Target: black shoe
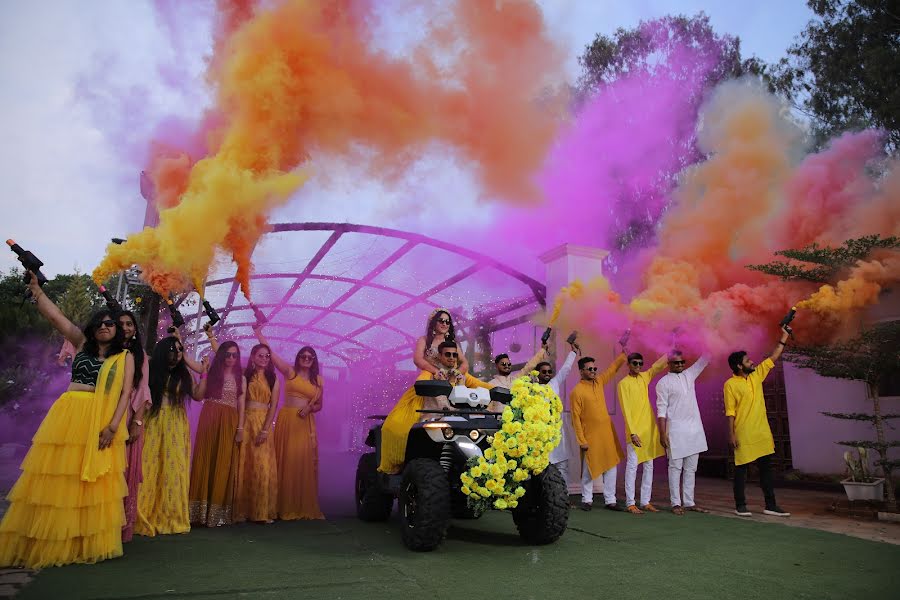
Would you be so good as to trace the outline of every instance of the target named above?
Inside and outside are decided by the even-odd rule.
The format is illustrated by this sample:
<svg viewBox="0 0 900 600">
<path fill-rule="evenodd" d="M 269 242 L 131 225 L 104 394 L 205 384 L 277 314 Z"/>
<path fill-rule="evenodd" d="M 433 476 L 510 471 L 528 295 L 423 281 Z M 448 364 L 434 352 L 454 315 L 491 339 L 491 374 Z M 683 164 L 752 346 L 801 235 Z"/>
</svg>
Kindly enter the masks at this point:
<svg viewBox="0 0 900 600">
<path fill-rule="evenodd" d="M 581 510 L 587 511 L 591 511 L 592 509 L 592 503 L 588 503 L 582 502 L 580 506 Z"/>
<path fill-rule="evenodd" d="M 624 510 L 617 505 L 619 504 L 614 503 L 610 503 L 605 505 L 605 508 L 608 510 L 621 512 Z"/>
<path fill-rule="evenodd" d="M 753 514 L 748 510 L 746 505 L 739 505 L 736 507 L 735 514 L 738 516 L 745 517 L 749 517 Z"/>
<path fill-rule="evenodd" d="M 763 512 L 763 514 L 771 516 L 784 517 L 789 517 L 791 513 L 785 511 L 776 505 L 772 507 L 767 507 Z"/>
</svg>

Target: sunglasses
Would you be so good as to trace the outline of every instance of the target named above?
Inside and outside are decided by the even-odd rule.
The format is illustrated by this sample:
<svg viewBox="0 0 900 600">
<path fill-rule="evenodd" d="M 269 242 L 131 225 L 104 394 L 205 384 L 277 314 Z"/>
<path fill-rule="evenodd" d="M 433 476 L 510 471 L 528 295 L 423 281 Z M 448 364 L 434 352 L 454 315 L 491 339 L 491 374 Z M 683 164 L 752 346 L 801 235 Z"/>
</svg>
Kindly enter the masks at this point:
<svg viewBox="0 0 900 600">
<path fill-rule="evenodd" d="M 437 320 L 437 323 L 441 324 L 445 324 L 449 325 L 451 323 L 451 319 L 441 318 Z"/>
<path fill-rule="evenodd" d="M 116 321 L 108 319 L 104 320 L 103 320 L 98 324 L 98 328 L 103 327 L 112 328 L 116 326 Z"/>
<path fill-rule="evenodd" d="M 684 365 L 686 361 L 682 360 L 677 360 L 679 361 L 670 361 L 670 363 L 674 366 L 680 365 Z"/>
<path fill-rule="evenodd" d="M 634 366 L 641 366 L 644 364 L 643 361 L 639 361 L 635 360 L 636 361 L 631 361 L 630 364 Z"/>
<path fill-rule="evenodd" d="M 449 358 L 458 358 L 459 354 L 455 352 L 446 352 L 442 354 L 444 355 L 442 356 Z"/>
<path fill-rule="evenodd" d="M 236 358 L 240 355 L 236 352 L 226 352 L 225 355 L 226 358 Z"/>
<path fill-rule="evenodd" d="M 591 372 L 595 372 L 598 370 L 597 367 L 587 367 L 583 370 Z"/>
<path fill-rule="evenodd" d="M 313 355 L 307 354 L 302 354 L 298 357 L 302 360 L 313 360 L 315 357 Z"/>
<path fill-rule="evenodd" d="M 502 362 L 497 364 L 499 365 L 497 366 L 504 367 L 511 367 L 513 363 L 509 362 Z"/>
<path fill-rule="evenodd" d="M 258 358 L 270 359 L 270 354 L 266 354 L 258 353 L 256 356 Z"/>
<path fill-rule="evenodd" d="M 550 370 L 542 370 L 538 372 L 540 373 L 538 374 L 547 375 L 552 375 L 554 371 Z"/>
</svg>

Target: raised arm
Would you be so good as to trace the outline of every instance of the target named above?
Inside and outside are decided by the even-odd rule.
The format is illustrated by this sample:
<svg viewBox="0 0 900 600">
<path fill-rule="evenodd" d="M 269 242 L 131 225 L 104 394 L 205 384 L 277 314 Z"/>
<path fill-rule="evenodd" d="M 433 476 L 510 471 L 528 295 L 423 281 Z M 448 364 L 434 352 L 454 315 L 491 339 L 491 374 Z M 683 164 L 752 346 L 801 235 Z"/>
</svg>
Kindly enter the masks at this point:
<svg viewBox="0 0 900 600">
<path fill-rule="evenodd" d="M 189 369 L 197 373 L 203 373 L 204 369 L 201 361 L 196 361 L 189 356 L 187 352 L 183 352 L 183 360 Z M 178 327 L 171 326 L 168 330 L 174 338 L 175 337 L 184 345 L 180 330 Z M 214 339 L 215 339 L 209 330 L 206 330 L 207 337 L 211 340 L 211 346 Z M 216 347 L 212 349 L 215 351 L 219 345 L 216 341 Z"/>
<path fill-rule="evenodd" d="M 80 328 L 69 320 L 64 314 L 55 304 L 43 291 L 37 282 L 37 277 L 29 271 L 30 278 L 28 286 L 36 303 L 37 308 L 41 315 L 46 318 L 55 329 L 67 340 L 75 347 L 76 351 L 80 350 L 85 340 L 83 333 Z"/>
<path fill-rule="evenodd" d="M 545 361 L 548 355 L 546 346 L 542 346 L 540 350 L 530 359 L 525 364 L 520 372 L 521 374 L 525 375 L 530 374 L 531 371 L 535 369 L 536 365 L 540 362 Z"/>
<path fill-rule="evenodd" d="M 573 367 L 577 357 L 577 353 L 573 350 L 568 355 L 565 361 L 558 371 L 554 378 L 557 382 L 562 383 L 567 377 L 572 368 Z"/>
<path fill-rule="evenodd" d="M 424 336 L 419 337 L 414 348 L 413 361 L 417 368 L 432 373 L 433 375 L 438 373 L 438 368 L 436 367 L 425 358 L 425 353 L 426 349 L 425 342 L 426 341 Z M 460 358 L 464 361 L 464 356 Z"/>
<path fill-rule="evenodd" d="M 692 380 L 695 380 L 709 364 L 709 357 L 703 354 L 692 366 L 685 370 L 686 375 Z"/>
<path fill-rule="evenodd" d="M 663 354 L 653 363 L 648 371 L 650 380 L 668 367 L 668 358 L 667 354 Z"/>
<path fill-rule="evenodd" d="M 626 354 L 622 351 L 605 371 L 598 375 L 598 380 L 604 385 L 609 383 L 615 375 L 616 373 L 626 361 Z"/>
<path fill-rule="evenodd" d="M 782 326 L 781 331 L 781 336 L 779 341 L 771 353 L 769 357 L 773 362 L 777 361 L 782 354 L 787 342 L 789 335 L 788 331 L 787 326 Z"/>
<path fill-rule="evenodd" d="M 276 354 L 272 346 L 262 332 L 263 325 L 259 325 L 252 328 L 259 342 L 268 346 L 270 350 L 271 358 L 275 367 L 283 374 L 286 379 L 291 379 L 296 375 L 292 365 Z"/>
</svg>

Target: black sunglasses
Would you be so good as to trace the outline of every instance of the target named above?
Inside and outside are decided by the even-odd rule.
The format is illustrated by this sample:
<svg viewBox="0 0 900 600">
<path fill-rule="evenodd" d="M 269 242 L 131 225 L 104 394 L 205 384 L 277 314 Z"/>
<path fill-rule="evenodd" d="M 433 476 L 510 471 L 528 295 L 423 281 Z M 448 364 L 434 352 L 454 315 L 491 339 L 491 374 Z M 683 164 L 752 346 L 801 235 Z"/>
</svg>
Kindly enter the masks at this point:
<svg viewBox="0 0 900 600">
<path fill-rule="evenodd" d="M 545 375 L 549 375 L 553 374 L 553 370 L 540 370 L 539 373 Z"/>
<path fill-rule="evenodd" d="M 110 319 L 106 319 L 99 322 L 98 327 L 104 326 L 108 328 L 112 328 L 116 326 L 116 321 Z"/>
<path fill-rule="evenodd" d="M 682 360 L 677 360 L 679 361 L 670 361 L 672 365 L 684 365 L 686 361 Z"/>
<path fill-rule="evenodd" d="M 443 353 L 443 356 L 446 357 L 450 358 L 450 357 L 454 358 L 458 358 L 459 354 L 455 352 L 447 352 Z"/>
<path fill-rule="evenodd" d="M 595 372 L 598 370 L 597 367 L 586 367 L 584 370 L 591 372 Z"/>
<path fill-rule="evenodd" d="M 225 357 L 228 358 L 236 358 L 240 355 L 236 352 L 230 352 L 230 351 L 225 353 Z"/>
<path fill-rule="evenodd" d="M 441 318 L 437 320 L 437 323 L 444 324 L 450 324 L 452 320 L 444 318 Z"/>
<path fill-rule="evenodd" d="M 631 361 L 631 363 L 629 364 L 636 366 L 641 366 L 644 364 L 643 361 L 639 361 L 635 360 L 636 361 Z"/>
<path fill-rule="evenodd" d="M 307 354 L 302 354 L 298 357 L 302 360 L 311 360 L 315 358 L 313 355 Z"/>
<path fill-rule="evenodd" d="M 499 365 L 497 366 L 506 367 L 511 367 L 513 363 L 509 362 L 501 362 L 497 364 Z"/>
</svg>

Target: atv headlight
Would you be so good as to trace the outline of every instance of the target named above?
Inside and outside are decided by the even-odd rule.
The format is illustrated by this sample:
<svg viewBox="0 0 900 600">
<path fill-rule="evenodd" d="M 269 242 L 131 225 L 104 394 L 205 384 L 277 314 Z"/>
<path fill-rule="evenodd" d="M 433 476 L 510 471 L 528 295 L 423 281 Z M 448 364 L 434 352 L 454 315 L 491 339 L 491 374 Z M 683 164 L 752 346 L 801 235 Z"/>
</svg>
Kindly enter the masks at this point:
<svg viewBox="0 0 900 600">
<path fill-rule="evenodd" d="M 481 435 L 480 431 L 476 429 L 472 429 L 469 433 L 469 438 L 473 441 L 477 441 Z"/>
<path fill-rule="evenodd" d="M 454 436 L 454 431 L 452 427 L 446 426 L 442 431 L 443 435 L 446 440 L 451 440 Z"/>
<path fill-rule="evenodd" d="M 451 440 L 454 436 L 454 432 L 451 426 L 445 423 L 435 422 L 427 423 L 423 427 L 429 430 L 434 430 L 438 429 L 442 431 L 441 432 L 445 440 Z"/>
</svg>

